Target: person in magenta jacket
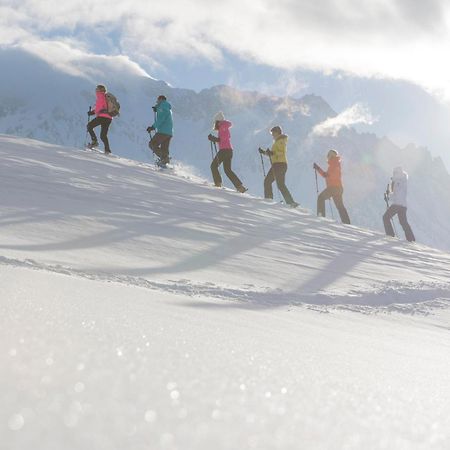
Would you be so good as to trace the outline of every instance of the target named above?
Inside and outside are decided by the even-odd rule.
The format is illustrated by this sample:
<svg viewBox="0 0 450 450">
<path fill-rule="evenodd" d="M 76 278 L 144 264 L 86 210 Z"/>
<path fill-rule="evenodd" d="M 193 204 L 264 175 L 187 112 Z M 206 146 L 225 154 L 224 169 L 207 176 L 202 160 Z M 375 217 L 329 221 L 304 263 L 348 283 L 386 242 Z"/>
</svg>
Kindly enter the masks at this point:
<svg viewBox="0 0 450 450">
<path fill-rule="evenodd" d="M 214 128 L 218 133 L 218 137 L 211 134 L 208 135 L 208 139 L 212 142 L 217 142 L 219 145 L 219 149 L 210 166 L 215 186 L 220 187 L 222 186 L 222 180 L 218 167 L 223 163 L 225 173 L 238 191 L 242 193 L 248 190 L 243 185 L 241 181 L 231 168 L 231 163 L 233 155 L 233 148 L 231 142 L 231 136 L 230 129 L 232 125 L 231 121 L 225 120 L 224 113 L 220 112 L 214 116 Z"/>
<path fill-rule="evenodd" d="M 104 144 L 104 148 L 105 154 L 110 154 L 111 152 L 107 135 L 109 127 L 112 121 L 112 117 L 108 113 L 108 107 L 106 97 L 106 87 L 103 85 L 97 85 L 96 90 L 96 101 L 94 109 L 89 111 L 88 115 L 96 115 L 96 118 L 89 122 L 87 128 L 91 138 L 91 143 L 87 146 L 90 148 L 98 147 L 98 141 L 94 129 L 96 126 L 101 126 L 100 138 Z"/>
</svg>

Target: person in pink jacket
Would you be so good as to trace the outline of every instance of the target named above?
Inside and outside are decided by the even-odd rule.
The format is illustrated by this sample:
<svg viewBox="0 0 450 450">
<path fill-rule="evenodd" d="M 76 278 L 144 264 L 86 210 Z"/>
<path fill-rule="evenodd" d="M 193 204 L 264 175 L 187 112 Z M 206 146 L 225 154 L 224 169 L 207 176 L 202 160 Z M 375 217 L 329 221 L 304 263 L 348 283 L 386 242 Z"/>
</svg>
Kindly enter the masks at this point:
<svg viewBox="0 0 450 450">
<path fill-rule="evenodd" d="M 211 170 L 215 186 L 220 187 L 222 186 L 222 180 L 218 167 L 223 163 L 225 173 L 237 190 L 242 193 L 248 190 L 241 181 L 231 168 L 231 164 L 233 153 L 233 148 L 231 142 L 231 138 L 230 129 L 232 125 L 231 121 L 225 120 L 224 113 L 220 112 L 214 116 L 214 128 L 218 133 L 218 138 L 211 134 L 208 135 L 208 139 L 212 142 L 217 142 L 219 145 L 219 151 L 216 155 L 211 164 Z"/>
<path fill-rule="evenodd" d="M 109 127 L 112 121 L 112 117 L 108 113 L 108 107 L 106 97 L 106 87 L 103 85 L 97 85 L 96 90 L 96 101 L 94 109 L 89 111 L 88 115 L 96 115 L 96 118 L 89 122 L 87 128 L 91 138 L 91 143 L 87 146 L 90 148 L 98 147 L 98 141 L 94 129 L 96 126 L 101 126 L 100 138 L 104 144 L 104 148 L 105 154 L 110 154 L 111 152 L 107 135 Z"/>
</svg>

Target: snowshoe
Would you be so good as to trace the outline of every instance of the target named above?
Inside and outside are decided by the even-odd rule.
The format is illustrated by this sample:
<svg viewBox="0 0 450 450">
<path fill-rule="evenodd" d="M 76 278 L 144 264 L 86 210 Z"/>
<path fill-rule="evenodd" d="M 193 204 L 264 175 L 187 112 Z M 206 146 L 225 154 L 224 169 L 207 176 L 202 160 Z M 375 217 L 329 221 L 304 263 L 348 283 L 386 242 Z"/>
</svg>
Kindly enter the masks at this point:
<svg viewBox="0 0 450 450">
<path fill-rule="evenodd" d="M 161 168 L 164 169 L 168 168 L 168 165 L 170 161 L 170 158 L 161 158 L 157 160 L 156 161 L 156 165 Z"/>
</svg>

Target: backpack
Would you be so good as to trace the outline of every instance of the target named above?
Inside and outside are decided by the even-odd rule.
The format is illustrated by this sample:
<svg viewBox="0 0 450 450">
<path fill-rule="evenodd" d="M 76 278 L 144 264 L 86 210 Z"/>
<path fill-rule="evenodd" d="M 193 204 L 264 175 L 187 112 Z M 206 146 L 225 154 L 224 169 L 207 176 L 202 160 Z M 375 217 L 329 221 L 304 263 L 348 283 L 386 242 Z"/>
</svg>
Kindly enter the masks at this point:
<svg viewBox="0 0 450 450">
<path fill-rule="evenodd" d="M 107 110 L 108 114 L 112 117 L 119 116 L 120 114 L 120 104 L 115 96 L 109 92 L 108 91 L 105 95 L 107 103 Z"/>
</svg>

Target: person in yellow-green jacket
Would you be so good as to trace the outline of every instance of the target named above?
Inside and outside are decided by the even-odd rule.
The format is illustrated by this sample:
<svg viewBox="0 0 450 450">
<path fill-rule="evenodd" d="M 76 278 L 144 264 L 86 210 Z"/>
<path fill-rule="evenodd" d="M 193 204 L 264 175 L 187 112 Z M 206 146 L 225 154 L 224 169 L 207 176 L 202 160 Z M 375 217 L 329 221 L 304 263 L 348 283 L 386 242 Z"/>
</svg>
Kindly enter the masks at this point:
<svg viewBox="0 0 450 450">
<path fill-rule="evenodd" d="M 286 155 L 287 151 L 287 144 L 288 136 L 283 133 L 280 126 L 275 126 L 269 131 L 272 135 L 274 142 L 271 149 L 266 150 L 259 148 L 260 153 L 269 156 L 271 163 L 271 167 L 264 180 L 264 195 L 266 199 L 273 199 L 272 185 L 275 180 L 279 189 L 286 203 L 292 207 L 297 207 L 298 203 L 294 201 L 285 183 L 285 177 L 287 170 L 287 159 Z"/>
</svg>

